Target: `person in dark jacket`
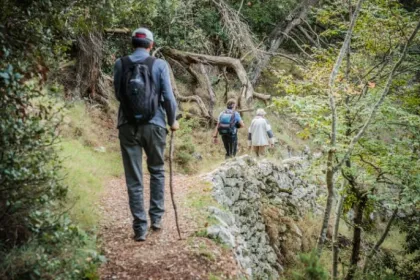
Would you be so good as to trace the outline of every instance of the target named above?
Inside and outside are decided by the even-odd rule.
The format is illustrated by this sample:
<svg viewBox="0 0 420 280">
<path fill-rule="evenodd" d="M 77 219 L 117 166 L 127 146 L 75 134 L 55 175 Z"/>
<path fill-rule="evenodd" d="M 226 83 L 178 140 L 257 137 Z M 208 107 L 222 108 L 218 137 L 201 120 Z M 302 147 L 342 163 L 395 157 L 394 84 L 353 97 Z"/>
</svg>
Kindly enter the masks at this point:
<svg viewBox="0 0 420 280">
<path fill-rule="evenodd" d="M 164 159 L 164 151 L 166 143 L 167 124 L 172 131 L 176 131 L 179 127 L 176 117 L 177 104 L 171 87 L 168 64 L 163 60 L 157 58 L 152 65 L 151 73 L 156 92 L 160 95 L 161 101 L 153 117 L 147 123 L 139 124 L 130 123 L 122 110 L 121 99 L 121 94 L 125 86 L 122 59 L 117 59 L 114 68 L 114 79 L 115 95 L 120 104 L 118 115 L 118 122 L 119 136 L 129 200 L 130 209 L 133 217 L 134 240 L 139 241 L 145 241 L 148 229 L 147 215 L 145 211 L 143 195 L 142 153 L 145 152 L 147 157 L 147 167 L 150 174 L 150 204 L 149 213 L 152 230 L 159 230 L 162 226 L 162 217 L 164 213 L 164 192 L 165 182 Z M 132 44 L 135 50 L 128 58 L 132 63 L 139 63 L 145 61 L 150 55 L 150 51 L 153 47 L 154 41 L 152 32 L 145 28 L 138 28 L 132 34 Z"/>
</svg>

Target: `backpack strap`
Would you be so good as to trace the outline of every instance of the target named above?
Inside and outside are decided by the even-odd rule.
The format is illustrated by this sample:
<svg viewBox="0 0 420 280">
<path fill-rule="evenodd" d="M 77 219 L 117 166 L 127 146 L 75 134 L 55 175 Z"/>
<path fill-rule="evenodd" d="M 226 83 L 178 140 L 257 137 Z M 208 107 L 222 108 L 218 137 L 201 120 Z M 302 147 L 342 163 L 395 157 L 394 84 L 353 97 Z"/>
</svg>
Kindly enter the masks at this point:
<svg viewBox="0 0 420 280">
<path fill-rule="evenodd" d="M 120 59 L 121 63 L 121 73 L 120 86 L 120 90 L 122 94 L 121 93 L 122 97 L 125 93 L 125 79 L 124 75 L 126 74 L 126 69 L 128 69 L 133 63 L 129 57 L 130 56 L 125 56 Z"/>
<path fill-rule="evenodd" d="M 122 68 L 122 73 L 124 73 L 126 69 L 130 67 L 133 63 L 129 57 L 130 56 L 125 56 L 121 58 Z"/>
<path fill-rule="evenodd" d="M 236 111 L 232 110 L 231 123 L 232 124 L 236 123 L 235 122 L 236 116 Z"/>
<path fill-rule="evenodd" d="M 156 58 L 152 56 L 149 56 L 141 63 L 144 64 L 149 68 L 149 72 L 152 73 L 153 66 L 155 61 L 156 61 Z"/>
</svg>

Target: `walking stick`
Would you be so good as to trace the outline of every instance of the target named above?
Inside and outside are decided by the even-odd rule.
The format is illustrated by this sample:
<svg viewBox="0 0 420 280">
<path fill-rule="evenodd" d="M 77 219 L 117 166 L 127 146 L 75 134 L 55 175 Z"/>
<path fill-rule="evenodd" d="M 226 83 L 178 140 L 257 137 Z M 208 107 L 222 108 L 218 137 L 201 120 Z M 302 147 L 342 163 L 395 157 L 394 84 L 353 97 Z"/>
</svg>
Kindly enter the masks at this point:
<svg viewBox="0 0 420 280">
<path fill-rule="evenodd" d="M 170 174 L 170 191 L 172 203 L 174 209 L 176 225 L 179 237 L 179 239 L 182 239 L 179 225 L 178 221 L 178 217 L 177 208 L 174 198 L 173 185 L 173 161 L 174 141 L 174 131 L 171 131 L 170 142 L 169 164 Z"/>
</svg>

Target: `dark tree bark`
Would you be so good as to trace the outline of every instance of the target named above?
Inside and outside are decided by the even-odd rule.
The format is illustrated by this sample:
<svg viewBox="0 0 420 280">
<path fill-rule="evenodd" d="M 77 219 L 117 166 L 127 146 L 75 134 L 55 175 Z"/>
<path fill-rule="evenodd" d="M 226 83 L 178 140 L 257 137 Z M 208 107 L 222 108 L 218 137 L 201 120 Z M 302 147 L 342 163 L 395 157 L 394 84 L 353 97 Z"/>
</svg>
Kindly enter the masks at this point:
<svg viewBox="0 0 420 280">
<path fill-rule="evenodd" d="M 360 259 L 360 252 L 362 236 L 362 230 L 363 214 L 367 204 L 368 198 L 365 192 L 361 193 L 355 190 L 354 190 L 357 200 L 354 206 L 355 214 L 353 221 L 354 222 L 353 237 L 353 244 L 349 270 L 345 279 L 348 280 L 352 280 L 357 269 L 357 265 Z"/>
<path fill-rule="evenodd" d="M 339 247 L 338 236 L 340 220 L 342 212 L 344 199 L 344 196 L 341 196 L 338 203 L 337 207 L 335 223 L 334 228 L 332 241 L 333 245 L 333 261 L 332 278 L 333 280 L 337 279 L 338 273 L 338 262 Z"/>
</svg>

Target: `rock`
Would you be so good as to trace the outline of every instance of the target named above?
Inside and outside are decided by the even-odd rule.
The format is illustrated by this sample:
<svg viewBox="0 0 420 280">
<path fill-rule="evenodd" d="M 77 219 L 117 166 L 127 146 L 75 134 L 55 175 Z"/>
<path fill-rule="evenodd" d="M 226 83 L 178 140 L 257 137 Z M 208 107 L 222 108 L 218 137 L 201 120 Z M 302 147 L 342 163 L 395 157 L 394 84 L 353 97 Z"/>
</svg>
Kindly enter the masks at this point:
<svg viewBox="0 0 420 280">
<path fill-rule="evenodd" d="M 234 236 L 230 233 L 228 229 L 220 225 L 214 225 L 207 228 L 207 233 L 210 238 L 214 239 L 219 238 L 221 242 L 222 242 L 232 248 L 236 247 L 235 246 L 235 240 Z"/>
<path fill-rule="evenodd" d="M 230 227 L 235 226 L 235 221 L 234 217 L 231 213 L 224 211 L 221 210 L 215 207 L 209 207 L 209 211 L 212 215 L 214 217 L 222 224 L 227 227 Z"/>
<path fill-rule="evenodd" d="M 294 220 L 310 211 L 315 213 L 322 212 L 324 208 L 316 203 L 317 198 L 325 194 L 325 190 L 307 182 L 303 178 L 304 170 L 309 164 L 304 157 L 295 157 L 284 160 L 282 167 L 266 160 L 258 161 L 248 156 L 243 156 L 225 162 L 219 169 L 211 173 L 213 185 L 213 196 L 217 202 L 226 207 L 226 210 L 221 210 L 215 207 L 209 207 L 210 214 L 220 223 L 208 228 L 208 235 L 213 238 L 219 238 L 222 242 L 235 249 L 235 256 L 242 269 L 253 279 L 278 279 L 278 272 L 284 269 L 277 261 L 287 262 L 293 260 L 302 247 L 303 234 Z"/>
<path fill-rule="evenodd" d="M 192 155 L 193 158 L 199 161 L 203 160 L 203 158 L 201 154 L 197 152 L 194 152 Z"/>
<path fill-rule="evenodd" d="M 104 153 L 106 152 L 106 148 L 102 146 L 98 147 L 96 147 L 93 149 L 97 152 Z"/>
<path fill-rule="evenodd" d="M 277 255 L 275 253 L 271 252 L 267 254 L 267 259 L 269 263 L 273 265 L 276 264 L 277 260 Z"/>
</svg>

